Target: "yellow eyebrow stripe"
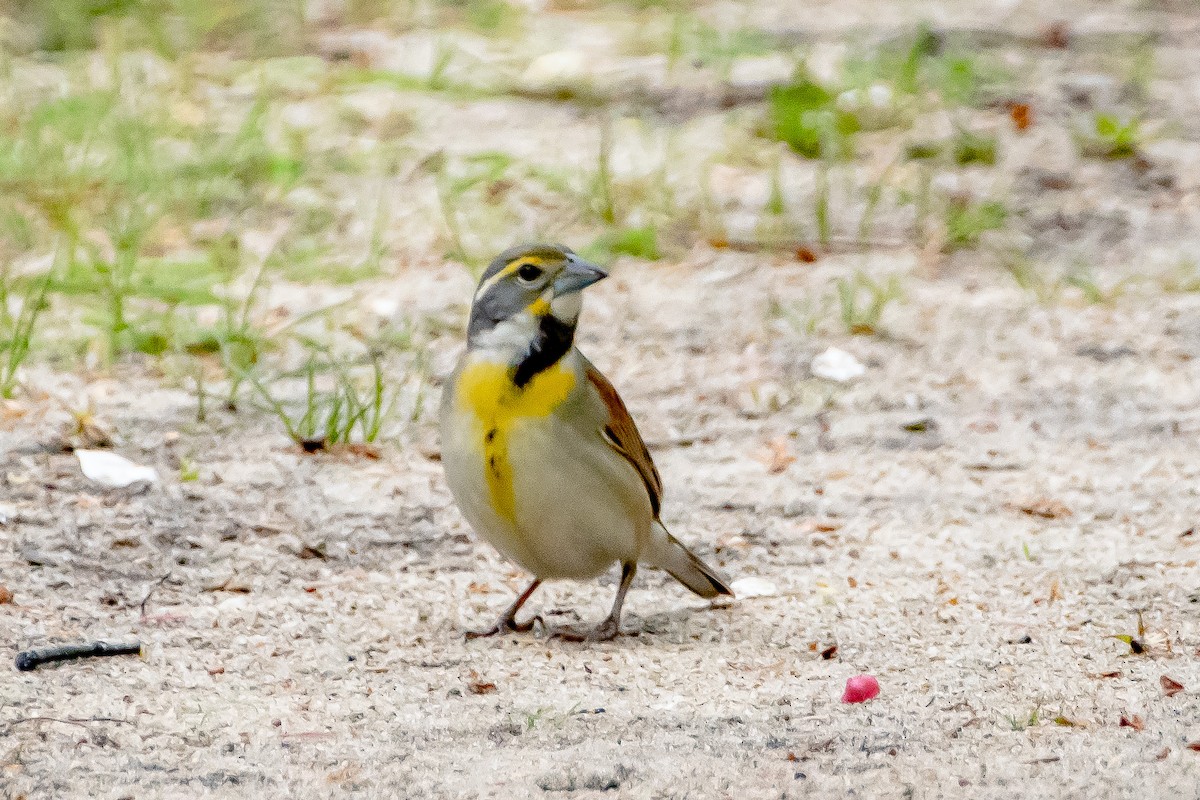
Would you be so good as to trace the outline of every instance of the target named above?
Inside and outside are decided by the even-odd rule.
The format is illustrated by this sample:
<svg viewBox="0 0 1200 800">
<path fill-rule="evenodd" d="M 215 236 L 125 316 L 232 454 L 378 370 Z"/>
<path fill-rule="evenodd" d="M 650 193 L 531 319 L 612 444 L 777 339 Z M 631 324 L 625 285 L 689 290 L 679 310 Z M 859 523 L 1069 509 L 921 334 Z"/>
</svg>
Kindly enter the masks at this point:
<svg viewBox="0 0 1200 800">
<path fill-rule="evenodd" d="M 480 297 L 494 285 L 501 280 L 516 272 L 522 266 L 529 264 L 537 266 L 543 266 L 545 261 L 542 257 L 531 255 L 526 255 L 518 258 L 508 264 L 493 276 L 479 286 L 474 296 L 476 298 Z"/>
</svg>

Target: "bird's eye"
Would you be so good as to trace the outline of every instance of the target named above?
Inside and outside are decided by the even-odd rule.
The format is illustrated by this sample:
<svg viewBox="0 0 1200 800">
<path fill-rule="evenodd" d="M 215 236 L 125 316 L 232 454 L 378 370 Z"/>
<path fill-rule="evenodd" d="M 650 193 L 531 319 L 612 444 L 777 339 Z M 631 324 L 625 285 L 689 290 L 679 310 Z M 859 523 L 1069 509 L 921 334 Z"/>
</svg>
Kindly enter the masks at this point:
<svg viewBox="0 0 1200 800">
<path fill-rule="evenodd" d="M 520 280 L 527 283 L 531 283 L 543 275 L 543 270 L 535 265 L 526 262 L 518 269 L 517 274 Z"/>
</svg>

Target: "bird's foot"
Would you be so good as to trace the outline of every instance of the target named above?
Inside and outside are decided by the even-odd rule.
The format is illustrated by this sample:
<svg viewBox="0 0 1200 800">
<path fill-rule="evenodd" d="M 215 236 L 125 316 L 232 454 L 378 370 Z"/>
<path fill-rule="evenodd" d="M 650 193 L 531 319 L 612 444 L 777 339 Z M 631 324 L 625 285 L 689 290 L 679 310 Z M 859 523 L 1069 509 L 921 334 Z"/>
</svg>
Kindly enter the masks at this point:
<svg viewBox="0 0 1200 800">
<path fill-rule="evenodd" d="M 470 640 L 504 634 L 511 632 L 522 633 L 528 632 L 534 628 L 536 624 L 544 624 L 540 616 L 535 616 L 525 622 L 518 622 L 514 616 L 502 615 L 489 629 L 481 630 L 473 630 L 465 632 L 465 639 Z"/>
</svg>

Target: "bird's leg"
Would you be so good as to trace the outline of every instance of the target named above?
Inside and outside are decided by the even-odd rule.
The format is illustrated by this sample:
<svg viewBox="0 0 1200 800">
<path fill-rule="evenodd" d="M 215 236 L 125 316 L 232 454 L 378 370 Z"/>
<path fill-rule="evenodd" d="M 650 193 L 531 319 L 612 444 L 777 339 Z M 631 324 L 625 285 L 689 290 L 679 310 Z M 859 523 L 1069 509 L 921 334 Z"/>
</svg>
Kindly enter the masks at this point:
<svg viewBox="0 0 1200 800">
<path fill-rule="evenodd" d="M 541 578 L 535 578 L 522 594 L 517 597 L 513 602 L 500 616 L 490 629 L 479 631 L 468 631 L 464 636 L 468 640 L 496 635 L 510 631 L 517 632 L 529 632 L 539 618 L 535 617 L 523 623 L 517 623 L 516 618 L 517 612 L 541 584 Z"/>
<path fill-rule="evenodd" d="M 637 562 L 624 562 L 622 566 L 622 578 L 610 614 L 595 628 L 582 630 L 574 626 L 563 626 L 554 630 L 551 635 L 555 637 L 573 641 L 608 641 L 617 637 L 620 633 L 620 621 L 624 600 L 637 570 Z"/>
<path fill-rule="evenodd" d="M 637 562 L 627 562 L 622 564 L 622 578 L 610 614 L 589 635 L 588 639 L 594 641 L 605 641 L 613 639 L 620 634 L 620 621 L 624 600 L 637 571 Z"/>
</svg>

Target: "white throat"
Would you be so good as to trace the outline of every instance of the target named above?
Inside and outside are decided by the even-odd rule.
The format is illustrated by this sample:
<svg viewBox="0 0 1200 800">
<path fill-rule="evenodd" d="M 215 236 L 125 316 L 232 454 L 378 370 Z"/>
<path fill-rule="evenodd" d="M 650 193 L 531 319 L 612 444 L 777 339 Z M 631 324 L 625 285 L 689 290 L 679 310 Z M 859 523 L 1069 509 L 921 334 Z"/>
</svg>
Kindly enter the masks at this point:
<svg viewBox="0 0 1200 800">
<path fill-rule="evenodd" d="M 577 322 L 582 309 L 582 292 L 576 291 L 565 295 L 553 298 L 551 302 L 551 311 L 556 318 L 566 323 L 573 325 Z"/>
<path fill-rule="evenodd" d="M 529 312 L 524 311 L 498 323 L 494 327 L 475 336 L 471 347 L 479 359 L 498 363 L 514 364 L 521 360 L 529 351 L 537 336 L 539 324 L 539 319 Z"/>
</svg>

